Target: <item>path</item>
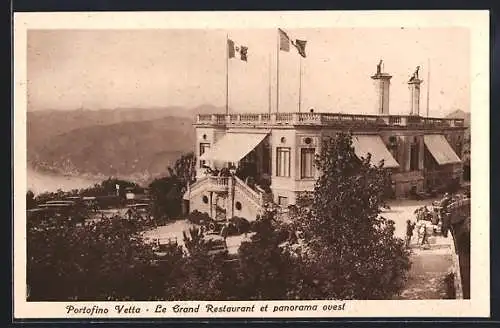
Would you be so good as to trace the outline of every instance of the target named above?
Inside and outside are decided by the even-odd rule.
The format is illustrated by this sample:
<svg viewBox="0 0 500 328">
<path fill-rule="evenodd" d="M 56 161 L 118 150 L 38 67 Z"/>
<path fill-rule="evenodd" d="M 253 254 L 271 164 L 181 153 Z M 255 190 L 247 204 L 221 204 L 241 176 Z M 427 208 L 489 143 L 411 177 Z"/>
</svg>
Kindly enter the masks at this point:
<svg viewBox="0 0 500 328">
<path fill-rule="evenodd" d="M 445 299 L 449 298 L 450 291 L 448 289 L 445 279 L 453 264 L 452 259 L 451 237 L 446 238 L 442 237 L 436 237 L 436 243 L 431 245 L 431 249 L 423 250 L 413 246 L 411 258 L 412 264 L 406 286 L 400 295 L 395 299 L 409 299 L 413 300 L 424 299 Z"/>
</svg>

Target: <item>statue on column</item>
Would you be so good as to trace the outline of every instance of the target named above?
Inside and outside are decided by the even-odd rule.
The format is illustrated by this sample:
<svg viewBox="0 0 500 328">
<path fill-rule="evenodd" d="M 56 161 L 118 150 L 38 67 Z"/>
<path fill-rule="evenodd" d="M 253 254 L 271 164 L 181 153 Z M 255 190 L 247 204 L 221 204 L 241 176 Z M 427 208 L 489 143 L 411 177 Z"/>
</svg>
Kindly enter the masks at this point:
<svg viewBox="0 0 500 328">
<path fill-rule="evenodd" d="M 381 74 L 383 60 L 380 60 L 378 65 L 377 66 L 377 75 Z"/>
<path fill-rule="evenodd" d="M 410 82 L 414 81 L 419 79 L 419 75 L 418 77 L 420 66 L 417 66 L 412 76 L 409 81 Z"/>
</svg>

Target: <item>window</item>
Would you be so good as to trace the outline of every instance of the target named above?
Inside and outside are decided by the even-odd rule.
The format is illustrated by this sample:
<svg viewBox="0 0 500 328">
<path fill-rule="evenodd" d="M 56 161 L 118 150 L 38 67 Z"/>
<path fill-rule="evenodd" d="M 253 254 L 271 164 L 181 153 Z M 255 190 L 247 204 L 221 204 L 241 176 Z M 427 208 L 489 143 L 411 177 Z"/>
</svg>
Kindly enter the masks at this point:
<svg viewBox="0 0 500 328">
<path fill-rule="evenodd" d="M 238 200 L 235 204 L 236 209 L 240 211 L 242 209 L 242 205 Z"/>
<path fill-rule="evenodd" d="M 279 205 L 284 207 L 288 206 L 288 199 L 287 197 L 279 196 L 278 197 L 278 203 Z"/>
<path fill-rule="evenodd" d="M 205 194 L 202 198 L 203 203 L 208 204 L 209 200 L 207 196 Z"/>
<path fill-rule="evenodd" d="M 301 178 L 313 178 L 314 176 L 314 169 L 315 149 L 313 148 L 305 148 L 301 149 Z"/>
<path fill-rule="evenodd" d="M 210 150 L 210 144 L 208 143 L 200 143 L 200 152 L 199 156 L 203 155 L 209 148 Z M 206 162 L 205 160 L 200 160 L 200 168 L 203 168 Z"/>
<path fill-rule="evenodd" d="M 290 148 L 281 147 L 277 147 L 277 154 L 276 161 L 277 159 L 276 168 L 276 176 L 281 177 L 290 177 Z"/>
</svg>

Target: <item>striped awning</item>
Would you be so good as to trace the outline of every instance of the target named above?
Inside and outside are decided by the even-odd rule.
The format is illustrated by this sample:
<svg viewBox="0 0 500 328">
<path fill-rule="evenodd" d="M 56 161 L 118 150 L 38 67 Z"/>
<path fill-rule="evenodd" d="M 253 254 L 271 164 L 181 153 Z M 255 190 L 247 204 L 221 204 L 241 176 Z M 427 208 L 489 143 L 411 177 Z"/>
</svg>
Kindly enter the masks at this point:
<svg viewBox="0 0 500 328">
<path fill-rule="evenodd" d="M 436 161 L 440 165 L 461 163 L 461 161 L 446 139 L 444 135 L 438 134 L 433 134 L 431 135 L 424 135 L 424 141 L 425 145 Z"/>
<path fill-rule="evenodd" d="M 260 144 L 268 134 L 266 133 L 227 133 L 223 138 L 216 142 L 214 146 L 205 152 L 200 158 L 201 160 L 228 162 L 238 162 Z"/>
<path fill-rule="evenodd" d="M 371 155 L 371 163 L 378 166 L 383 159 L 384 163 L 383 167 L 388 168 L 395 168 L 399 167 L 399 165 L 387 148 L 384 143 L 380 136 L 376 135 L 353 135 L 352 139 L 354 148 L 356 155 L 360 158 L 366 158 L 369 152 Z"/>
</svg>

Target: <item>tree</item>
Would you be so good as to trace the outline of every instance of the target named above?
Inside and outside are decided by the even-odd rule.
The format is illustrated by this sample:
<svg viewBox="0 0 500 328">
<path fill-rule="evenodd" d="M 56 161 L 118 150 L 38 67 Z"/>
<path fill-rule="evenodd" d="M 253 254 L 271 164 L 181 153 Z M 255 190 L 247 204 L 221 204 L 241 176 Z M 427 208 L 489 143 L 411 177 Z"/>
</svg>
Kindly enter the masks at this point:
<svg viewBox="0 0 500 328">
<path fill-rule="evenodd" d="M 191 152 L 181 156 L 181 158 L 177 159 L 175 163 L 173 169 L 172 167 L 168 167 L 169 176 L 173 177 L 177 177 L 181 184 L 183 194 L 186 190 L 187 186 L 195 181 L 196 173 L 196 159 L 193 152 Z"/>
<path fill-rule="evenodd" d="M 296 229 L 303 233 L 304 250 L 301 257 L 301 273 L 296 284 L 301 287 L 294 292 L 302 299 L 386 299 L 391 297 L 402 288 L 406 272 L 409 268 L 409 254 L 401 239 L 394 237 L 394 222 L 380 216 L 381 207 L 386 207 L 385 198 L 390 187 L 391 179 L 389 171 L 383 168 L 383 163 L 377 166 L 370 164 L 371 156 L 359 159 L 354 152 L 350 135 L 342 133 L 325 141 L 320 154 L 316 161 L 316 166 L 322 173 L 315 186 L 310 206 L 298 208 L 295 220 Z"/>
<path fill-rule="evenodd" d="M 134 191 L 142 191 L 142 188 L 137 184 L 133 182 L 116 178 L 109 178 L 103 181 L 99 184 L 96 184 L 92 187 L 81 190 L 80 194 L 87 196 L 97 196 L 116 195 L 117 191 L 116 186 L 119 186 L 118 193 L 120 197 L 124 198 L 125 196 L 126 190 L 131 188 Z"/>
<path fill-rule="evenodd" d="M 26 194 L 26 207 L 27 209 L 31 209 L 35 207 L 36 207 L 36 202 L 34 193 L 30 190 L 28 190 Z"/>
<path fill-rule="evenodd" d="M 469 131 L 469 135 L 465 137 L 464 144 L 463 157 L 462 159 L 464 163 L 463 164 L 463 171 L 464 169 L 463 175 L 463 179 L 466 181 L 470 181 L 470 170 L 471 162 L 470 164 L 471 153 L 470 148 L 471 150 L 471 140 L 470 133 Z"/>
<path fill-rule="evenodd" d="M 196 160 L 193 152 L 183 155 L 175 162 L 174 167 L 167 167 L 168 175 L 164 177 L 158 178 L 152 181 L 148 188 L 152 198 L 153 204 L 153 214 L 156 219 L 177 217 L 182 214 L 182 202 L 183 196 L 187 189 L 188 185 L 195 181 L 196 167 Z"/>
<path fill-rule="evenodd" d="M 235 291 L 236 274 L 228 261 L 229 259 L 227 253 L 211 253 L 211 241 L 205 239 L 203 232 L 199 229 L 195 227 L 190 229 L 188 233 L 184 233 L 184 245 L 186 246 L 187 252 L 182 268 L 183 275 L 184 279 L 178 283 L 179 288 L 178 299 L 185 301 L 189 300 L 194 301 L 223 300 L 234 299 Z"/>
<path fill-rule="evenodd" d="M 153 215 L 157 221 L 166 218 L 171 218 L 178 217 L 181 213 L 181 206 L 183 194 L 182 192 L 183 186 L 181 181 L 175 176 L 167 176 L 169 177 L 158 178 L 152 181 L 148 188 L 153 203 L 152 208 Z"/>
<path fill-rule="evenodd" d="M 293 286 L 296 280 L 292 278 L 295 273 L 295 265 L 294 261 L 288 252 L 281 246 L 286 239 L 277 223 L 274 219 L 274 213 L 267 212 L 253 224 L 255 233 L 249 242 L 243 242 L 240 247 L 239 252 L 238 283 L 237 293 L 240 299 L 259 300 L 270 300 L 287 299 L 289 291 Z"/>
<path fill-rule="evenodd" d="M 153 252 L 152 247 L 144 243 L 135 226 L 129 220 L 117 219 L 104 219 L 98 222 L 77 226 L 61 223 L 42 226 L 34 226 L 29 229 L 27 235 L 27 283 L 29 287 L 29 301 L 66 301 L 70 300 L 91 301 L 120 300 L 147 300 L 162 299 L 177 286 L 180 275 L 176 267 L 182 260 L 183 254 L 179 248 L 173 248 L 160 259 Z"/>
</svg>

